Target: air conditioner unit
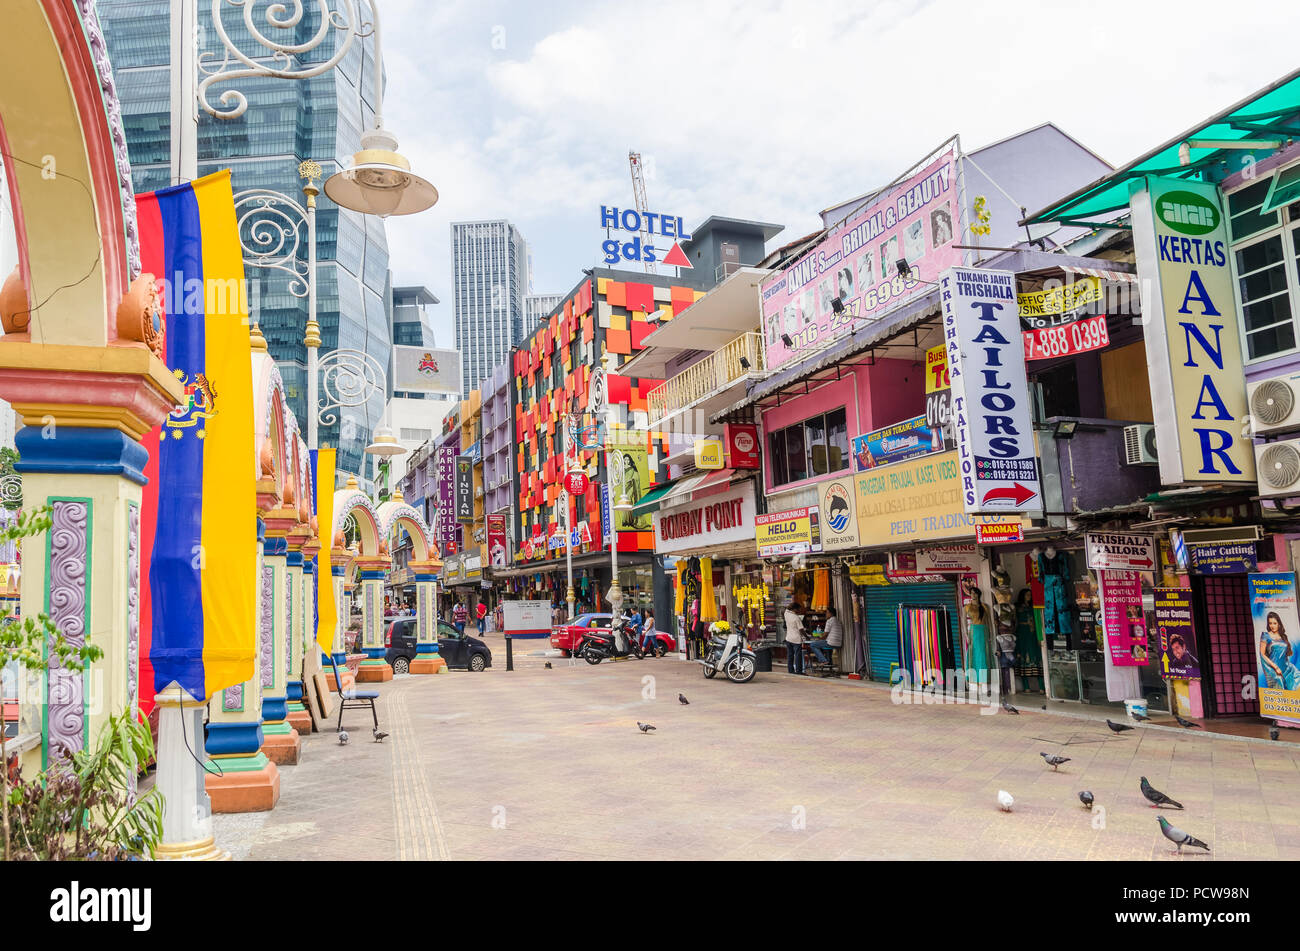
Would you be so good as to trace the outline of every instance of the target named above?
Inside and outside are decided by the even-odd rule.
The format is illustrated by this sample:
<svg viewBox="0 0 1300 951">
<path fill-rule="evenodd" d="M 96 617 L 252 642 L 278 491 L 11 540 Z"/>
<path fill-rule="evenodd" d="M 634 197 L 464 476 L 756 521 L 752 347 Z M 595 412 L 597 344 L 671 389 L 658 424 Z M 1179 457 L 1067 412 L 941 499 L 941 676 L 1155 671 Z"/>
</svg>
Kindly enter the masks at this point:
<svg viewBox="0 0 1300 951">
<path fill-rule="evenodd" d="M 1261 497 L 1280 497 L 1300 495 L 1300 438 L 1255 444 L 1255 453 L 1259 493 Z"/>
<path fill-rule="evenodd" d="M 1124 427 L 1125 462 L 1128 466 L 1149 465 L 1159 464 L 1156 446 L 1155 427 L 1151 424 L 1136 424 Z"/>
<path fill-rule="evenodd" d="M 1300 428 L 1300 372 L 1264 379 L 1247 385 L 1247 393 L 1253 435 L 1260 435 Z"/>
</svg>

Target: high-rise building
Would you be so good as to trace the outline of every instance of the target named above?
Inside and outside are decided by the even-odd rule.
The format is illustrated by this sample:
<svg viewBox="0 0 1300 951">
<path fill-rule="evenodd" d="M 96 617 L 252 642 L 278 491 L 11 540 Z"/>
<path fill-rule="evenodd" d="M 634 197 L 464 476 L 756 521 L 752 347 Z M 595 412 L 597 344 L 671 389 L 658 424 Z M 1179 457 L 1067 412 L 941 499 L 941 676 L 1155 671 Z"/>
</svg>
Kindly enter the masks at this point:
<svg viewBox="0 0 1300 951">
<path fill-rule="evenodd" d="M 523 338 L 525 333 L 525 301 L 529 285 L 527 243 L 517 228 L 506 220 L 451 223 L 453 299 L 455 344 L 462 356 L 462 394 L 465 399 L 509 355 L 511 347 Z"/>
<path fill-rule="evenodd" d="M 529 294 L 525 300 L 525 334 L 529 333 L 542 321 L 548 318 L 550 314 L 565 299 L 563 294 Z"/>
<path fill-rule="evenodd" d="M 404 286 L 392 288 L 391 337 L 393 345 L 428 347 L 437 347 L 432 321 L 431 308 L 439 303 L 439 299 L 425 286 Z"/>
<path fill-rule="evenodd" d="M 238 81 L 232 85 L 247 97 L 248 110 L 238 119 L 223 120 L 199 111 L 198 168 L 200 176 L 230 167 L 234 190 L 268 189 L 303 201 L 298 165 L 309 158 L 320 164 L 325 179 L 338 170 L 337 156 L 353 154 L 373 113 L 373 37 L 355 41 L 337 67 L 305 81 L 267 78 Z M 121 106 L 136 192 L 144 192 L 172 185 L 170 169 L 170 0 L 97 0 Z M 384 367 L 389 366 L 391 340 L 385 302 L 388 256 L 383 220 L 337 207 L 322 192 L 317 201 L 318 319 L 322 336 L 321 358 L 339 347 L 364 351 Z M 306 428 L 306 349 L 302 341 L 308 313 L 307 299 L 290 293 L 291 277 L 269 269 L 248 269 L 249 301 L 282 375 L 291 406 Z M 363 474 L 363 451 L 385 408 L 382 390 L 363 405 L 341 409 L 337 423 L 319 428 L 321 445 L 337 445 L 339 472 Z M 250 37 L 239 6 L 220 4 L 223 27 L 241 52 L 269 65 L 283 67 Z M 321 27 L 319 6 L 306 3 L 294 32 L 274 30 L 274 40 L 307 46 Z M 225 51 L 210 19 L 210 4 L 200 4 L 199 52 L 221 61 Z M 294 56 L 296 65 L 326 61 L 334 54 L 337 32 L 328 29 L 321 45 Z M 307 256 L 304 226 L 296 255 L 305 263 Z M 219 108 L 220 85 L 208 97 Z M 368 3 L 362 0 L 361 18 L 369 17 Z"/>
</svg>

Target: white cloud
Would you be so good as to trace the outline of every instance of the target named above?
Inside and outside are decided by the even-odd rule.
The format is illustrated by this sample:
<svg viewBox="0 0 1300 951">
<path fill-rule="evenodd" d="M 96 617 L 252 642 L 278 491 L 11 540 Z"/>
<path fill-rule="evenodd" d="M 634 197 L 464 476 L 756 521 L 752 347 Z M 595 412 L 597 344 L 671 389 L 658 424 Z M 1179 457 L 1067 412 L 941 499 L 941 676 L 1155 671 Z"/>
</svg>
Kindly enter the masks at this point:
<svg viewBox="0 0 1300 951">
<path fill-rule="evenodd" d="M 650 205 L 697 222 L 711 212 L 786 223 L 785 241 L 817 227 L 817 210 L 889 180 L 954 132 L 969 149 L 1050 119 L 1112 162 L 1122 163 L 1294 68 L 1291 44 L 1300 16 L 1294 7 L 1238 1 L 1226 17 L 1222 4 L 1094 0 L 1088 4 L 951 1 L 866 3 L 837 0 L 663 0 L 654 4 L 606 2 L 564 6 L 546 23 L 548 5 L 498 4 L 487 12 L 466 3 L 441 11 L 438 24 L 427 23 L 424 4 L 406 3 L 384 19 L 389 65 L 388 125 L 400 136 L 404 153 L 438 185 L 443 198 L 431 213 L 388 223 L 397 280 L 419 280 L 445 292 L 449 279 L 448 222 L 461 218 L 510 217 L 533 245 L 540 290 L 568 289 L 597 252 L 599 204 L 632 203 L 626 151 L 639 149 L 656 174 L 648 183 Z M 498 27 L 508 39 L 504 51 L 491 45 Z"/>
</svg>

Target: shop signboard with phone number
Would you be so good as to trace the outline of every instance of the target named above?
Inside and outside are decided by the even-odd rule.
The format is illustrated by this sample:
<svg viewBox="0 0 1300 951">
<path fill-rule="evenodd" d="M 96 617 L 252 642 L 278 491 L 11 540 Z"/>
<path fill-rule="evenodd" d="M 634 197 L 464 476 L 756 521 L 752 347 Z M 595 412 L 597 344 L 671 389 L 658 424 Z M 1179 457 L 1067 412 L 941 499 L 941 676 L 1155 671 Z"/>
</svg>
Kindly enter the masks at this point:
<svg viewBox="0 0 1300 951">
<path fill-rule="evenodd" d="M 1026 361 L 1042 360 L 1074 355 L 1104 348 L 1110 344 L 1106 315 L 1099 315 L 1059 326 L 1038 328 L 1022 332 Z"/>
</svg>

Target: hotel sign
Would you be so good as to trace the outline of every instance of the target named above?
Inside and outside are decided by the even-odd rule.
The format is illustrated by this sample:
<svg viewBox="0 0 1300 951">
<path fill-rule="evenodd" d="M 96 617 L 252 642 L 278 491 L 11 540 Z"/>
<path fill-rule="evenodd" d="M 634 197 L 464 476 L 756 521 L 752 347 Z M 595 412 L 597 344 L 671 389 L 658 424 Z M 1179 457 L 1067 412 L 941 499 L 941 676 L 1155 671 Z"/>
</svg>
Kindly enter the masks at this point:
<svg viewBox="0 0 1300 951">
<path fill-rule="evenodd" d="M 1252 441 L 1239 423 L 1248 413 L 1223 199 L 1217 187 L 1203 182 L 1152 177 L 1130 199 L 1137 268 L 1141 281 L 1143 314 L 1150 318 L 1144 331 L 1161 481 L 1166 484 L 1209 482 L 1254 483 L 1255 473 Z"/>
</svg>

